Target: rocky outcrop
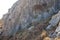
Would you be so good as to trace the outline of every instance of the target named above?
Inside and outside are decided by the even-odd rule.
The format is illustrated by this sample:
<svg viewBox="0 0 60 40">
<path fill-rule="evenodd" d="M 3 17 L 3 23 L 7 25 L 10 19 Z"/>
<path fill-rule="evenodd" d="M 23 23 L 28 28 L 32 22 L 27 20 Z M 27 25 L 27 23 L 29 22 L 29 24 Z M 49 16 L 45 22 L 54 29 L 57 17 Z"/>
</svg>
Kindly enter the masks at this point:
<svg viewBox="0 0 60 40">
<path fill-rule="evenodd" d="M 50 31 L 53 30 L 55 30 L 53 34 L 49 36 L 54 37 L 52 36 L 56 37 L 57 36 L 58 37 L 60 33 L 59 34 L 60 30 L 60 10 L 55 16 L 54 14 L 49 22 L 49 24 L 46 29 Z"/>
<path fill-rule="evenodd" d="M 47 26 L 49 25 L 51 27 L 51 26 L 55 26 L 59 20 L 57 20 L 58 18 L 56 18 L 56 21 L 53 15 L 57 14 L 60 8 L 60 0 L 18 0 L 15 4 L 13 4 L 13 6 L 8 10 L 8 13 L 4 15 L 2 19 L 4 20 L 4 31 L 2 35 L 4 35 L 4 36 L 11 36 L 11 35 L 15 35 L 18 31 L 21 31 L 21 30 L 29 30 L 30 31 L 33 30 L 36 27 L 37 28 L 37 25 L 40 29 L 39 30 L 41 30 L 41 29 L 46 29 Z M 51 19 L 51 17 L 53 18 Z M 48 30 L 49 28 L 47 28 Z M 44 24 L 46 24 L 44 25 Z M 52 16 L 53 16 L 53 17 Z M 50 21 L 51 20 L 51 21 Z M 54 21 L 53 20 L 54 20 Z M 50 21 L 50 22 L 49 22 Z M 54 21 L 55 21 L 55 22 Z M 50 24 L 50 25 L 49 24 Z M 39 26 L 38 26 L 39 25 Z M 43 26 L 42 25 L 43 25 Z M 38 29 L 37 29 L 38 30 Z M 34 30 L 35 31 L 35 30 Z M 39 32 L 39 31 L 38 31 Z M 34 33 L 34 32 L 33 33 Z"/>
</svg>

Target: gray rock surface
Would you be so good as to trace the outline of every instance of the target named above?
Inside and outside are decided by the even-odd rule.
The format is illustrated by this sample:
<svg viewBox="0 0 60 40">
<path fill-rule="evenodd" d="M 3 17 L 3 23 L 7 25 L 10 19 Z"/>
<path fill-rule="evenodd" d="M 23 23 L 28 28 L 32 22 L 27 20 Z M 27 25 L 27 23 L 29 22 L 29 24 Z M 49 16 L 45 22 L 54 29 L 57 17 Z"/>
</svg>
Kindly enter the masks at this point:
<svg viewBox="0 0 60 40">
<path fill-rule="evenodd" d="M 54 28 L 56 28 L 55 32 L 52 35 L 49 36 L 52 37 L 54 36 L 54 37 L 59 37 L 60 36 L 60 11 L 56 15 L 52 16 L 52 19 L 49 21 L 49 25 L 47 26 L 47 28 L 46 28 L 47 30 L 53 30 L 52 28 L 54 27 Z M 58 26 L 56 27 L 56 25 Z M 58 24 L 58 25 L 57 24 Z"/>
<path fill-rule="evenodd" d="M 59 37 L 60 37 L 60 21 L 59 24 L 55 31 L 56 32 L 57 32 L 56 36 Z"/>
<path fill-rule="evenodd" d="M 56 15 L 52 16 L 52 18 L 49 22 L 49 24 L 46 29 L 50 29 L 54 27 L 59 23 L 60 19 L 60 10 Z"/>
<path fill-rule="evenodd" d="M 18 30 L 21 30 L 29 28 L 29 26 L 28 25 L 32 26 L 30 24 L 35 22 L 36 23 L 44 23 L 48 21 L 49 20 L 51 20 L 49 19 L 53 16 L 52 15 L 56 14 L 59 10 L 60 6 L 59 3 L 60 5 L 60 0 L 19 0 L 14 4 L 13 5 L 9 10 L 8 13 L 4 15 L 2 19 L 4 20 L 4 30 L 5 30 L 3 34 L 3 35 L 8 36 L 15 34 Z M 58 20 L 57 22 L 55 19 L 56 23 L 60 20 Z M 52 24 L 51 21 L 50 23 Z M 53 25 L 55 25 L 54 23 Z M 58 19 L 58 18 L 57 17 L 57 19 Z M 52 22 L 53 22 L 53 21 L 52 20 Z M 35 24 L 34 23 L 34 25 L 35 25 Z"/>
</svg>

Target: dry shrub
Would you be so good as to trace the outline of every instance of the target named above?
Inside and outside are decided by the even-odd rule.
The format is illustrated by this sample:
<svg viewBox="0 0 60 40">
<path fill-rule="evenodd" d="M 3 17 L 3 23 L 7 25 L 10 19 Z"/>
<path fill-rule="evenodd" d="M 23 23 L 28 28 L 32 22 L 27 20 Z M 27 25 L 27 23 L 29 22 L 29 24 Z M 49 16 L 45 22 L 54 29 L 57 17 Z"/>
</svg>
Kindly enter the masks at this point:
<svg viewBox="0 0 60 40">
<path fill-rule="evenodd" d="M 58 38 L 57 36 L 54 40 L 60 40 L 59 36 Z"/>
<path fill-rule="evenodd" d="M 44 29 L 41 34 L 41 38 L 43 38 L 47 36 L 47 33 Z"/>
<path fill-rule="evenodd" d="M 49 37 L 45 37 L 43 40 L 51 40 Z"/>
</svg>

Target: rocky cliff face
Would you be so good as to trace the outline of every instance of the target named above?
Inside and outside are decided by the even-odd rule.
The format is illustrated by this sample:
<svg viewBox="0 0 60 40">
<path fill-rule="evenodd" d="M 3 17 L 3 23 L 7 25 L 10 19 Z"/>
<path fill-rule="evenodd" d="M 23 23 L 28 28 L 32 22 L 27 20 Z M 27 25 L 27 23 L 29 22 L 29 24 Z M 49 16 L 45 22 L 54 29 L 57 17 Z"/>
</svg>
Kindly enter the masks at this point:
<svg viewBox="0 0 60 40">
<path fill-rule="evenodd" d="M 4 31 L 2 35 L 4 35 L 4 36 L 10 36 L 16 34 L 18 31 L 21 32 L 22 30 L 28 30 L 28 31 L 32 31 L 33 32 L 33 34 L 37 32 L 38 33 L 39 31 L 42 31 L 42 30 L 52 30 L 52 26 L 56 26 L 58 23 L 60 19 L 60 17 L 58 16 L 56 19 L 54 17 L 51 16 L 56 15 L 60 9 L 60 0 L 18 0 L 15 4 L 13 4 L 13 6 L 8 10 L 8 13 L 3 16 L 3 18 L 2 18 L 4 20 Z M 26 35 L 29 35 L 30 33 L 28 33 Z M 58 15 L 60 15 L 60 13 Z M 37 29 L 37 31 L 35 31 Z M 22 38 L 21 40 L 23 40 Z M 29 40 L 28 38 L 27 40 Z M 59 17 L 59 18 L 58 17 Z M 50 21 L 51 20 L 51 21 Z M 51 27 L 51 28 L 50 27 Z M 40 29 L 39 28 L 40 28 Z M 49 29 L 50 28 L 50 29 Z M 38 30 L 39 29 L 39 30 Z M 33 31 L 34 31 L 34 32 Z M 28 37 L 28 36 L 27 36 Z M 38 36 L 39 37 L 39 36 Z M 32 39 L 31 40 L 32 40 Z"/>
</svg>

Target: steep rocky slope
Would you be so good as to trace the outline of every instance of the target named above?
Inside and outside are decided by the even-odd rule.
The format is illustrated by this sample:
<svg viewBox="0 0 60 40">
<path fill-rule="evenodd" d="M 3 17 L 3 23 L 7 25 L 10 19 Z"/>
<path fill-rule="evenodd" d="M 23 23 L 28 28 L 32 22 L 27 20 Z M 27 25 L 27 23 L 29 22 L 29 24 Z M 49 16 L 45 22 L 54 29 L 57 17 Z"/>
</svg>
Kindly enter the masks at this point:
<svg viewBox="0 0 60 40">
<path fill-rule="evenodd" d="M 2 36 L 6 36 L 6 38 L 5 37 L 3 37 L 3 39 L 2 40 L 6 39 L 7 38 L 7 40 L 10 38 L 10 40 L 43 40 L 44 37 L 44 40 L 47 38 L 49 38 L 46 40 L 51 39 L 51 37 L 55 38 L 57 34 L 59 34 L 59 32 L 55 32 L 55 30 L 59 29 L 57 27 L 58 27 L 58 24 L 60 20 L 60 16 L 59 15 L 60 15 L 59 9 L 60 10 L 60 0 L 18 0 L 15 4 L 13 4 L 13 6 L 8 10 L 8 13 L 4 15 L 2 19 L 3 19 L 4 22 L 4 32 L 2 33 Z M 49 37 L 46 36 L 49 36 Z M 56 33 L 58 33 L 56 34 Z M 8 37 L 10 37 L 8 38 Z M 57 29 L 56 29 L 57 28 Z M 11 38 L 12 37 L 12 38 Z M 46 37 L 46 38 L 45 38 Z"/>
</svg>

